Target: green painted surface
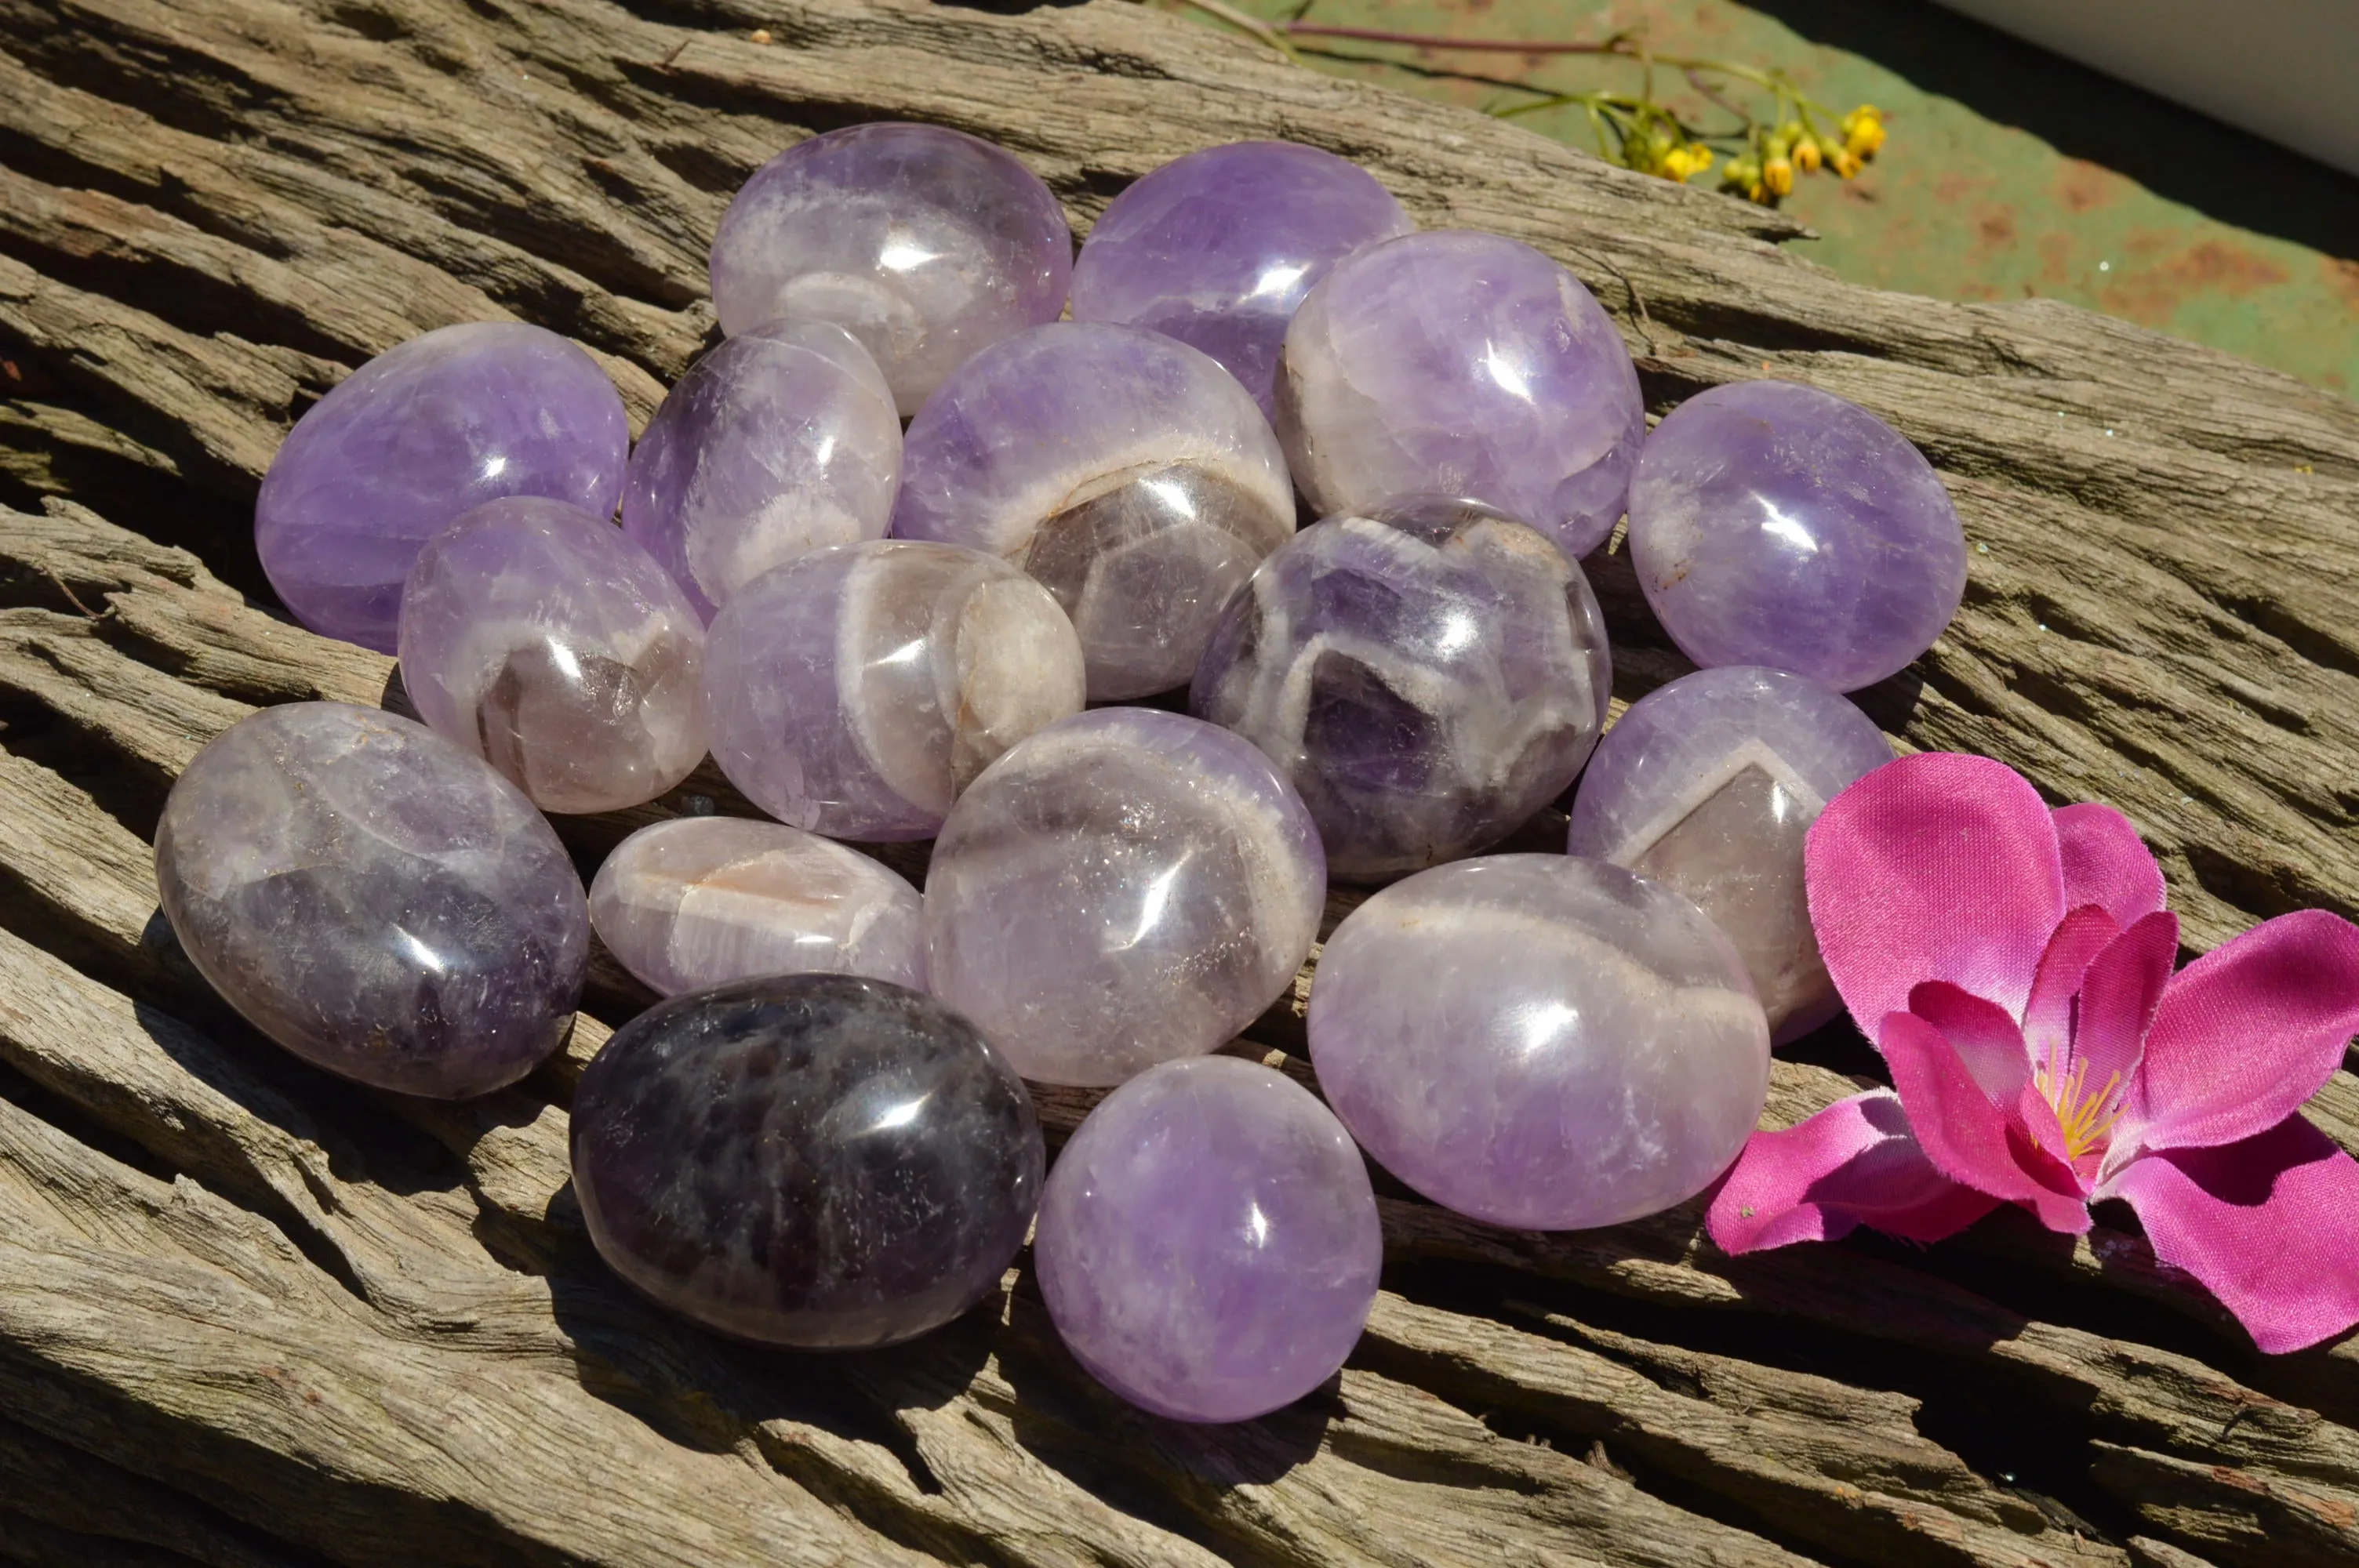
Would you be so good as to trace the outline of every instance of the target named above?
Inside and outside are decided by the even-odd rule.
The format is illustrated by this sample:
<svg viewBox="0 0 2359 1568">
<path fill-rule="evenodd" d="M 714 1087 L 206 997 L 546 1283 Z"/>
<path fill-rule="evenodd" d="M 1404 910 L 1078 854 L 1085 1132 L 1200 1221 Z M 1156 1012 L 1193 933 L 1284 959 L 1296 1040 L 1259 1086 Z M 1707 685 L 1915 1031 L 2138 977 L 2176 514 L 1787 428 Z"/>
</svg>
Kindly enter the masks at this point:
<svg viewBox="0 0 2359 1568">
<path fill-rule="evenodd" d="M 1887 112 L 1891 138 L 1883 154 L 1852 182 L 1804 175 L 1785 209 L 1820 232 L 1804 253 L 1854 281 L 1954 299 L 2055 297 L 2238 353 L 2338 391 L 2359 394 L 2359 182 L 1917 0 L 1625 0 L 1603 7 L 1549 0 L 1312 0 L 1304 21 L 1460 37 L 1524 39 L 1599 38 L 1637 26 L 1658 53 L 1706 56 L 1785 70 L 1808 94 L 1839 111 L 1866 101 Z M 1560 91 L 1636 88 L 1636 66 L 1607 59 L 1440 51 L 1309 38 L 1299 40 L 1315 68 L 1383 80 L 1423 94 L 1488 110 L 1532 100 L 1516 83 Z M 1584 146 L 1594 145 L 1584 112 L 1565 107 L 1522 117 L 1525 124 Z M 1667 71 L 1657 78 L 1664 100 L 1689 116 L 1712 117 L 1710 106 Z M 1295 13 L 1292 0 L 1238 0 L 1239 8 L 1269 18 Z"/>
</svg>

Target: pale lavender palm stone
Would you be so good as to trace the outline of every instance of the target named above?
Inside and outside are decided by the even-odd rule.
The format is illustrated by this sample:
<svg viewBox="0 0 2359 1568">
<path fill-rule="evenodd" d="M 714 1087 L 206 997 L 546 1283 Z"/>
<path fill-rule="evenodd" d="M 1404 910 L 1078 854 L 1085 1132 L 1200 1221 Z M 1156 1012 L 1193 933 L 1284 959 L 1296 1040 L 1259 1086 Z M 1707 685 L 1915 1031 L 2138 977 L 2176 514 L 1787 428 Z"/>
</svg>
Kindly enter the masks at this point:
<svg viewBox="0 0 2359 1568">
<path fill-rule="evenodd" d="M 705 629 L 679 587 L 645 550 L 610 524 L 563 503 L 516 496 L 474 508 L 427 543 L 418 557 L 404 595 L 398 643 L 403 685 L 421 718 L 437 732 L 484 758 L 543 809 L 560 813 L 596 813 L 646 803 L 679 784 L 703 759 L 705 741 L 699 697 Z"/>
<path fill-rule="evenodd" d="M 1288 773 L 1319 826 L 1332 877 L 1376 881 L 1455 858 L 1500 839 L 1571 785 L 1604 727 L 1612 670 L 1602 614 L 1582 571 L 1544 535 L 1480 503 L 1430 498 L 1372 515 L 1333 517 L 1305 530 L 1266 559 L 1229 607 L 1199 666 L 1190 695 L 1193 712 L 1248 737 Z"/>
<path fill-rule="evenodd" d="M 1795 1039 L 1835 1017 L 1842 1005 L 1820 954 L 1807 906 L 1803 862 L 1804 837 L 1829 800 L 1853 781 L 1893 758 L 1890 745 L 1875 723 L 1846 698 L 1801 676 L 1756 666 L 1723 666 L 1693 673 L 1658 688 L 1630 707 L 1601 742 L 1584 772 L 1571 815 L 1567 851 L 1625 867 L 1688 896 L 1719 925 L 1743 957 L 1777 1044 Z"/>
<path fill-rule="evenodd" d="M 1549 533 L 1571 558 L 1585 555 L 1603 542 L 1619 518 L 1646 426 L 1635 367 L 1614 325 L 1584 287 L 1565 269 L 1531 247 L 1494 234 L 1439 230 L 1371 245 L 1340 262 L 1304 300 L 1288 330 L 1277 387 L 1276 422 L 1296 480 L 1320 513 L 1365 512 L 1408 493 L 1462 495 L 1485 502 Z"/>
<path fill-rule="evenodd" d="M 842 328 L 822 321 L 771 322 L 724 341 L 693 365 L 665 398 L 631 455 L 622 502 L 622 527 L 669 570 L 707 621 L 730 595 L 761 573 L 812 549 L 885 535 L 897 492 L 903 434 L 892 394 L 871 355 Z"/>
<path fill-rule="evenodd" d="M 1716 386 L 1682 403 L 1648 437 L 1631 487 L 1629 547 L 1643 591 L 1672 640 L 1699 665 L 1756 665 L 1789 670 L 1839 691 L 1854 690 L 1896 674 L 1930 646 L 1960 606 L 1966 577 L 1965 542 L 1957 512 L 1930 465 L 1903 436 L 1866 411 L 1832 394 L 1792 383 L 1760 381 Z"/>
<path fill-rule="evenodd" d="M 959 369 L 909 426 L 895 534 L 964 545 L 1009 559 L 1047 586 L 1071 618 L 1084 651 L 1092 701 L 1124 700 L 1186 685 L 1225 601 L 1262 559 L 1294 532 L 1296 514 L 1283 455 L 1265 418 L 1239 383 L 1209 356 L 1158 333 L 1102 323 L 1060 322 L 998 343 Z"/>
<path fill-rule="evenodd" d="M 1212 1052 L 1285 993 L 1315 937 L 1325 892 L 1324 862 L 1315 826 L 1289 784 L 1251 743 L 1212 725 L 1158 710 L 1105 708 L 1062 720 L 1019 743 L 980 776 L 952 809 L 934 847 L 923 902 L 929 989 L 976 1022 L 1028 1078 L 1064 1085 L 1113 1085 L 1162 1061 Z"/>
<path fill-rule="evenodd" d="M 711 252 L 712 293 L 723 331 L 735 337 L 778 319 L 825 320 L 847 329 L 870 351 L 894 392 L 902 416 L 913 415 L 948 373 L 974 352 L 1018 330 L 1056 319 L 1066 305 L 1072 264 L 1071 233 L 1056 200 L 1040 178 L 1002 148 L 960 132 L 922 124 L 884 123 L 855 125 L 810 138 L 781 153 L 750 177 L 723 214 Z"/>
<path fill-rule="evenodd" d="M 991 762 L 1028 734 L 1082 709 L 1084 687 L 1082 651 L 1066 616 L 1043 587 L 1004 561 L 974 550 L 929 541 L 879 540 L 813 552 L 762 577 L 735 597 L 712 624 L 703 696 L 713 755 L 723 772 L 755 804 L 790 825 L 837 838 L 888 842 L 933 837 L 958 794 Z"/>
<path fill-rule="evenodd" d="M 1270 415 L 1277 368 L 1288 325 L 1303 297 L 1337 261 L 1361 246 L 1410 232 L 1415 226 L 1397 200 L 1356 163 L 1314 148 L 1288 142 L 1248 141 L 1207 148 L 1167 163 L 1129 186 L 1106 208 L 1081 249 L 1072 278 L 1072 319 L 1114 322 L 1163 332 L 1202 351 L 1225 365 Z"/>
<path fill-rule="evenodd" d="M 265 708 L 223 731 L 190 762 L 169 793 L 156 835 L 156 869 L 163 908 L 182 947 L 220 995 L 272 1041 L 312 1064 L 379 1088 L 442 1098 L 483 1094 L 522 1077 L 565 1040 L 582 983 L 591 935 L 582 883 L 547 820 L 491 767 L 414 722 L 380 710 L 315 701 Z"/>
<path fill-rule="evenodd" d="M 1350 1135 L 1318 1098 L 1271 1068 L 1225 1055 L 1166 1062 L 1126 1082 L 1094 1108 L 1063 1147 L 1043 1189 L 1033 1256 L 1041 1290 L 1061 1339 L 1087 1371 L 1128 1400 L 1160 1416 L 1201 1422 L 1249 1420 L 1290 1403 L 1332 1378 L 1357 1342 L 1378 1288 L 1384 1241 L 1369 1176 Z"/>
<path fill-rule="evenodd" d="M 624 839 L 602 864 L 589 889 L 590 917 L 600 939 L 634 975 L 664 996 L 761 975 L 807 972 L 859 974 L 915 988 L 922 984 L 919 894 L 902 877 L 868 857 L 822 838 L 776 823 L 709 816 L 682 818 L 645 827 Z"/>
<path fill-rule="evenodd" d="M 1705 1188 L 1739 1153 L 1765 1106 L 1769 1064 L 1768 1028 L 1741 959 L 1726 936 L 1687 898 L 1614 865 L 1569 857 L 1514 854 L 1466 860 L 1423 872 L 1384 889 L 1350 914 L 1324 946 L 1307 1012 L 1310 1051 L 1328 1102 L 1364 1148 L 1396 1176 L 1440 1204 L 1488 1223 L 1529 1229 L 1581 1228 L 1623 1223 L 1677 1205 Z"/>
<path fill-rule="evenodd" d="M 582 348 L 552 332 L 519 322 L 484 322 L 441 328 L 400 344 L 356 369 L 300 418 L 273 458 L 256 502 L 255 536 L 260 560 L 275 590 L 299 622 L 315 631 L 392 654 L 403 586 L 420 546 L 462 513 L 497 497 L 544 495 L 611 517 L 619 497 L 630 435 L 625 407 L 614 384 Z"/>
</svg>

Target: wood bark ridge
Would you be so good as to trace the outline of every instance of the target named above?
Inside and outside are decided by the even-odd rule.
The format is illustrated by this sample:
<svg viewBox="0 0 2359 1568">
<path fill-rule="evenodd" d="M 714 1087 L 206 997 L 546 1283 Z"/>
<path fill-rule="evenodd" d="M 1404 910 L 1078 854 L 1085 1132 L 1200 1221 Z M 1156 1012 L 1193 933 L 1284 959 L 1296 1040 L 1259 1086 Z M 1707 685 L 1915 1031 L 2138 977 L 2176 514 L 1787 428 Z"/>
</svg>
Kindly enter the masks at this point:
<svg viewBox="0 0 2359 1568">
<path fill-rule="evenodd" d="M 893 0 L 0 0 L 0 1560 L 74 1564 L 1373 1563 L 2272 1565 L 2359 1562 L 2359 1346 L 2265 1359 L 2202 1294 L 2114 1230 L 2068 1242 L 2003 1217 L 1927 1253 L 1864 1240 L 1730 1261 L 1703 1241 L 1691 1207 L 1605 1232 L 1541 1237 L 1489 1230 L 1386 1189 L 1387 1283 L 1361 1350 L 1332 1386 L 1268 1421 L 1205 1430 L 1147 1420 L 1096 1389 L 1060 1349 L 1025 1265 L 970 1318 L 897 1351 L 821 1359 L 747 1353 L 681 1326 L 623 1291 L 590 1254 L 567 1185 L 565 1103 L 581 1064 L 646 995 L 603 963 L 570 1050 L 517 1089 L 457 1107 L 367 1094 L 307 1071 L 223 1012 L 156 913 L 148 838 L 168 782 L 205 740 L 262 702 L 399 700 L 389 662 L 266 614 L 248 532 L 255 485 L 290 420 L 363 358 L 447 321 L 517 315 L 572 334 L 603 358 L 640 419 L 712 334 L 702 254 L 730 189 L 799 135 L 867 118 L 920 118 L 999 139 L 1046 176 L 1082 227 L 1128 178 L 1197 146 L 1282 135 L 1360 159 L 1428 224 L 1498 230 L 1564 259 L 1618 317 L 1657 411 L 1719 380 L 1773 373 L 1826 385 L 1892 420 L 1943 470 L 1973 544 L 1967 604 L 1939 646 L 1865 702 L 1906 744 L 2001 756 L 2054 795 L 2120 805 L 2161 854 L 2195 947 L 2300 904 L 2359 914 L 2359 409 L 2250 365 L 2053 305 L 1951 306 L 1849 287 L 1777 245 L 1799 232 L 1776 214 L 1616 170 L 1506 125 L 1303 71 L 1239 41 L 1113 0 L 1015 14 Z M 1596 561 L 1626 699 L 1684 667 L 1648 623 L 1621 557 Z M 1849 1091 L 1866 1052 L 1831 1034 L 1777 1070 L 1768 1120 L 1782 1125 Z M 644 811 L 560 824 L 585 866 L 640 821 L 742 805 L 711 774 Z M 1299 986 L 1238 1044 L 1300 1076 Z M 2359 1079 L 2342 1073 L 2310 1113 L 2359 1148 Z M 1069 1130 L 1093 1097 L 1043 1091 L 1046 1120 Z"/>
</svg>

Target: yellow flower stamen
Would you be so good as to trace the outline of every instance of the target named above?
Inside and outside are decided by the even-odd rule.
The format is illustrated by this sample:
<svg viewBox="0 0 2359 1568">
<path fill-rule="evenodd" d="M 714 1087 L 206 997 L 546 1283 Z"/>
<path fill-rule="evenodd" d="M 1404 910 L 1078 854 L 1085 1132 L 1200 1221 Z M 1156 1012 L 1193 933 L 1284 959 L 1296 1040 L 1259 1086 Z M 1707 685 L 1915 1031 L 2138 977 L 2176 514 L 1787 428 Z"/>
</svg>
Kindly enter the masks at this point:
<svg viewBox="0 0 2359 1568">
<path fill-rule="evenodd" d="M 2067 1069 L 2060 1064 L 2056 1048 L 2051 1046 L 2045 1059 L 2035 1065 L 2034 1084 L 2056 1112 L 2069 1158 L 2076 1161 L 2106 1140 L 2124 1108 L 2116 1100 L 2124 1080 L 2118 1072 L 2111 1075 L 2101 1091 L 2087 1093 L 2087 1062 L 2074 1059 Z"/>
</svg>

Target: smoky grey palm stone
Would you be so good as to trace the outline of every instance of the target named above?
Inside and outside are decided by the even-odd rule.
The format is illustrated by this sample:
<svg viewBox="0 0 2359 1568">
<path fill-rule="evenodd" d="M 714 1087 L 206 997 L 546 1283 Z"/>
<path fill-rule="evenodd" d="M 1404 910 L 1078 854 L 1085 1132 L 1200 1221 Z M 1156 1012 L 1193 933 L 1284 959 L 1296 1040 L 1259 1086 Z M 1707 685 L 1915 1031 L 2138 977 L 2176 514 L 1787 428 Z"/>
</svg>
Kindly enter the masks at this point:
<svg viewBox="0 0 2359 1568">
<path fill-rule="evenodd" d="M 666 1000 L 621 1029 L 583 1072 L 571 1113 L 571 1162 L 575 1189 L 596 1249 L 625 1280 L 662 1304 L 732 1337 L 795 1348 L 853 1348 L 902 1342 L 958 1316 L 995 1285 L 1024 1240 L 1040 1194 L 1046 1155 L 1033 1106 L 1016 1073 L 966 1021 L 929 998 L 887 981 L 846 975 L 802 974 L 741 980 Z"/>
<path fill-rule="evenodd" d="M 224 730 L 192 760 L 169 794 L 156 836 L 157 877 L 164 910 L 194 965 L 231 1005 L 278 1044 L 321 1067 L 381 1088 L 440 1098 L 478 1095 L 521 1078 L 565 1039 L 582 987 L 591 934 L 582 886 L 555 833 L 522 794 L 484 762 L 412 721 L 378 710 L 318 701 L 266 708 Z"/>
</svg>

